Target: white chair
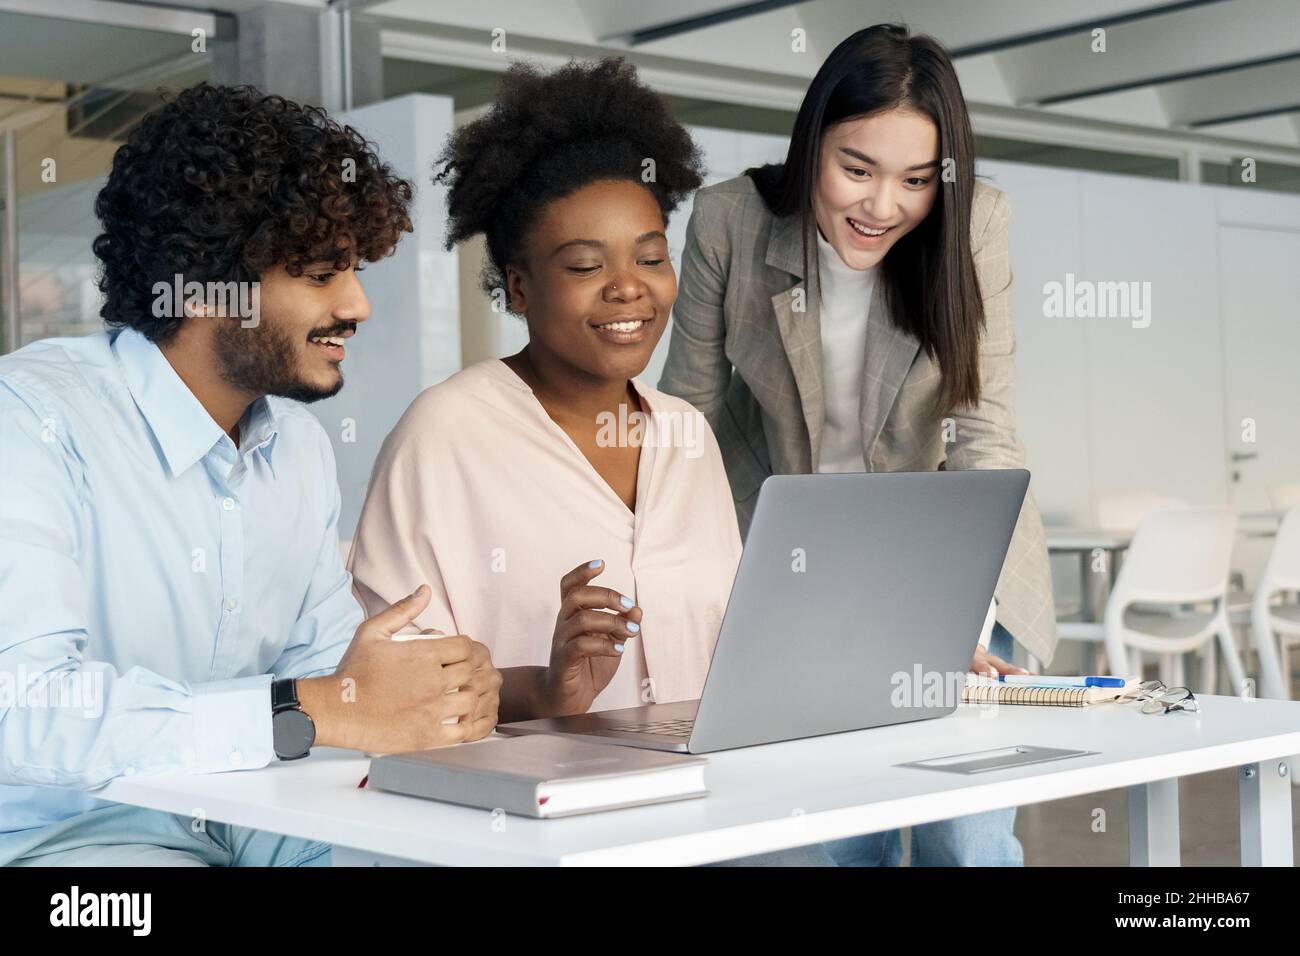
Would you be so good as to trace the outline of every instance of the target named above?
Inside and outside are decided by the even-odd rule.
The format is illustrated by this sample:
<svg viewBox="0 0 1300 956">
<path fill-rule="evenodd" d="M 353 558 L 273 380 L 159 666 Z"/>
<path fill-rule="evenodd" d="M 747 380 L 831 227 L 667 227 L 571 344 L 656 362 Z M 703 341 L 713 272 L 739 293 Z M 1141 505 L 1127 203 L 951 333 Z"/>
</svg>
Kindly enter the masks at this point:
<svg viewBox="0 0 1300 956">
<path fill-rule="evenodd" d="M 1280 592 L 1300 591 L 1300 503 L 1290 509 L 1283 517 L 1268 561 L 1253 599 L 1251 609 L 1252 633 L 1259 656 L 1263 697 L 1289 699 L 1289 648 L 1300 643 L 1300 603 L 1286 600 L 1276 601 Z"/>
<path fill-rule="evenodd" d="M 1094 520 L 1097 527 L 1106 531 L 1133 532 L 1147 514 L 1153 511 L 1188 507 L 1184 499 L 1146 491 L 1105 492 L 1097 497 L 1094 509 Z M 1059 639 L 1079 641 L 1087 645 L 1084 652 L 1083 669 L 1093 673 L 1102 673 L 1108 669 L 1104 644 L 1104 629 L 1101 622 L 1082 620 L 1082 605 L 1067 610 L 1056 625 Z"/>
<path fill-rule="evenodd" d="M 1134 532 L 1142 518 L 1151 511 L 1187 508 L 1190 504 L 1185 499 L 1147 491 L 1109 492 L 1098 497 L 1095 510 L 1098 526 L 1103 529 Z M 1233 638 L 1240 636 L 1244 644 L 1248 637 L 1251 596 L 1244 586 L 1244 575 L 1237 571 L 1230 571 L 1227 604 L 1230 625 L 1234 628 Z M 1214 645 L 1208 642 L 1200 651 L 1201 665 L 1206 676 L 1204 689 L 1212 694 L 1217 683 L 1217 664 Z M 1185 615 L 1184 609 L 1177 607 L 1147 607 L 1140 610 L 1175 616 Z"/>
<path fill-rule="evenodd" d="M 1229 508 L 1201 507 L 1150 512 L 1139 524 L 1109 600 L 1102 625 L 1111 671 L 1141 674 L 1141 652 L 1159 654 L 1161 679 L 1171 685 L 1185 684 L 1183 655 L 1202 649 L 1216 638 L 1237 693 L 1245 693 L 1245 675 L 1227 615 L 1227 588 L 1236 517 Z M 1185 609 L 1176 615 L 1152 610 L 1151 606 Z M 1207 668 L 1206 681 L 1212 693 L 1215 667 Z M 1213 665 L 1213 654 L 1203 655 Z"/>
</svg>

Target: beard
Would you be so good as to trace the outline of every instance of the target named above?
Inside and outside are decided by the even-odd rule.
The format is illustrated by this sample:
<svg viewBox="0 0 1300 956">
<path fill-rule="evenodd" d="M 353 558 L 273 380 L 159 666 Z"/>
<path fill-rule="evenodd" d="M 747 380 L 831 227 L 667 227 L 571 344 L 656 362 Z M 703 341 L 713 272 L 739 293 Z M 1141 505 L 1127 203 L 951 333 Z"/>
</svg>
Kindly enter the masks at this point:
<svg viewBox="0 0 1300 956">
<path fill-rule="evenodd" d="M 219 320 L 214 337 L 214 350 L 222 377 L 228 384 L 255 394 L 272 395 L 306 403 L 314 402 L 333 396 L 342 388 L 343 380 L 341 370 L 337 382 L 328 386 L 318 386 L 303 380 L 298 373 L 299 352 L 291 335 L 272 321 L 263 320 L 256 327 L 244 328 L 236 318 Z"/>
</svg>

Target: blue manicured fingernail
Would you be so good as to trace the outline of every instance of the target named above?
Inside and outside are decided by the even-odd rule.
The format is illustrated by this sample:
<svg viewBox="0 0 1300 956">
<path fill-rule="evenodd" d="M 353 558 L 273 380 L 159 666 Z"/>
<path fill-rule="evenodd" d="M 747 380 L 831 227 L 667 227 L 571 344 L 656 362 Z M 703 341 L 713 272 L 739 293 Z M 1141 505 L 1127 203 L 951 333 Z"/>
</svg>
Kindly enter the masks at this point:
<svg viewBox="0 0 1300 956">
<path fill-rule="evenodd" d="M 589 567 L 594 569 L 600 567 L 603 562 L 599 559 L 590 562 Z"/>
<path fill-rule="evenodd" d="M 620 643 L 614 645 L 614 650 L 621 655 L 624 651 L 624 644 Z"/>
<path fill-rule="evenodd" d="M 638 633 L 640 629 L 639 625 L 635 622 L 628 621 L 627 624 L 627 629 L 634 634 Z"/>
<path fill-rule="evenodd" d="M 623 594 L 620 598 L 621 604 L 626 608 L 631 608 L 635 605 L 633 599 Z"/>
</svg>

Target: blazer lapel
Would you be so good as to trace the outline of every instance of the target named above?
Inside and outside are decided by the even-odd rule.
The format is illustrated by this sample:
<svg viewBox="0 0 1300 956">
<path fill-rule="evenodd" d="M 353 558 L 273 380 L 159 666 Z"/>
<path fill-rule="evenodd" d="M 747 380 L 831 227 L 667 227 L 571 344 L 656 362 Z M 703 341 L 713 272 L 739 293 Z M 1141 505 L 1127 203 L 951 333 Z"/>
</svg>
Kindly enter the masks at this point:
<svg viewBox="0 0 1300 956">
<path fill-rule="evenodd" d="M 799 216 L 786 216 L 776 219 L 771 230 L 766 259 L 767 264 L 802 280 L 792 287 L 771 297 L 771 301 L 784 347 L 796 384 L 808 441 L 800 456 L 807 455 L 807 460 L 788 463 L 805 471 L 813 471 L 818 457 L 824 408 L 818 291 L 815 276 L 811 282 L 804 282 L 803 250 Z"/>
<path fill-rule="evenodd" d="M 864 376 L 861 395 L 860 416 L 865 460 L 870 471 L 873 449 L 919 349 L 919 340 L 897 328 L 891 320 L 882 283 L 877 280 L 868 317 L 865 351 Z"/>
</svg>

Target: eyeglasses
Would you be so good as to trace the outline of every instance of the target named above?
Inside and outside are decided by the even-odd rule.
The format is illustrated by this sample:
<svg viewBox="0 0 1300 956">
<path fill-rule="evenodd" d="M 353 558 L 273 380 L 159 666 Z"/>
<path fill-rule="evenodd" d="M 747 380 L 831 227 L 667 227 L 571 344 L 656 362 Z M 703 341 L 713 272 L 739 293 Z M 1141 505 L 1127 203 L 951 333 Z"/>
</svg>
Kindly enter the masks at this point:
<svg viewBox="0 0 1300 956">
<path fill-rule="evenodd" d="M 1138 688 L 1138 694 L 1131 699 L 1141 702 L 1140 711 L 1144 714 L 1167 714 L 1174 711 L 1199 712 L 1199 703 L 1187 687 L 1167 687 L 1161 680 L 1145 681 Z"/>
</svg>

